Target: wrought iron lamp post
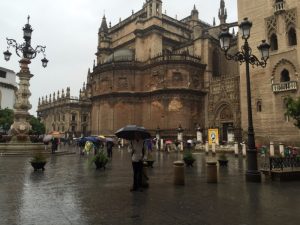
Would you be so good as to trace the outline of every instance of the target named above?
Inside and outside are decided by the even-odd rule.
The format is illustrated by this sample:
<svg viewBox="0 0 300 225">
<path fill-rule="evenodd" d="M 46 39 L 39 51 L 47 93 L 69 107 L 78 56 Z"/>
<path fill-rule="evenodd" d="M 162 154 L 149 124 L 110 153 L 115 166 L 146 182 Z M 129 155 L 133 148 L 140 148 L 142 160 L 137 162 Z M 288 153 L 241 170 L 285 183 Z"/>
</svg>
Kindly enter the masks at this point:
<svg viewBox="0 0 300 225">
<path fill-rule="evenodd" d="M 23 37 L 25 42 L 21 44 L 17 44 L 16 40 L 7 38 L 7 42 L 8 46 L 7 51 L 4 52 L 4 58 L 7 62 L 12 54 L 9 50 L 10 47 L 14 48 L 16 53 L 21 59 L 19 62 L 20 64 L 20 72 L 16 74 L 19 78 L 19 87 L 16 93 L 16 101 L 14 105 L 14 122 L 11 127 L 11 131 L 13 136 L 12 141 L 18 141 L 29 142 L 29 138 L 28 133 L 31 127 L 27 120 L 30 115 L 28 111 L 33 107 L 29 102 L 29 98 L 31 95 L 29 88 L 30 84 L 28 83 L 33 76 L 30 72 L 28 65 L 30 64 L 32 59 L 36 57 L 38 53 L 43 53 L 42 66 L 46 68 L 48 61 L 45 56 L 45 46 L 38 45 L 34 49 L 31 45 L 31 37 L 33 29 L 29 23 L 30 18 L 28 15 L 27 22 L 23 29 Z"/>
<path fill-rule="evenodd" d="M 230 54 L 228 51 L 230 48 L 230 43 L 232 36 L 227 29 L 222 31 L 219 36 L 221 48 L 225 53 L 226 59 L 236 61 L 241 63 L 245 63 L 246 67 L 246 81 L 247 95 L 248 117 L 248 138 L 247 161 L 247 165 L 246 180 L 252 182 L 261 182 L 261 175 L 258 170 L 257 161 L 257 151 L 255 145 L 255 138 L 253 124 L 252 114 L 251 95 L 250 76 L 250 72 L 249 65 L 257 66 L 266 67 L 267 61 L 269 57 L 269 51 L 270 45 L 263 40 L 261 44 L 257 47 L 261 53 L 261 61 L 256 56 L 252 54 L 252 50 L 249 45 L 248 40 L 250 37 L 250 31 L 253 24 L 246 18 L 239 24 L 240 31 L 244 40 L 244 44 L 241 48 L 241 51 L 239 51 L 234 54 Z"/>
</svg>

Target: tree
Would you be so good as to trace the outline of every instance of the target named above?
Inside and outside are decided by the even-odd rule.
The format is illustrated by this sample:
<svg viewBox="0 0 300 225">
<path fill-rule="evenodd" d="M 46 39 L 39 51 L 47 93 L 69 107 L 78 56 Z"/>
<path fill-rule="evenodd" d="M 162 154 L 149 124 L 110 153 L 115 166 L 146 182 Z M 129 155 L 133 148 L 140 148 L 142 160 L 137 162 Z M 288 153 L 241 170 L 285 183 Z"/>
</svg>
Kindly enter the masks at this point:
<svg viewBox="0 0 300 225">
<path fill-rule="evenodd" d="M 286 100 L 287 105 L 286 103 L 287 108 L 286 115 L 291 116 L 295 121 L 294 125 L 298 127 L 300 130 L 300 97 L 297 98 L 299 99 L 294 99 L 290 97 L 289 96 Z"/>
<path fill-rule="evenodd" d="M 0 130 L 3 130 L 6 134 L 9 131 L 10 127 L 13 122 L 14 117 L 14 113 L 13 110 L 6 108 L 4 109 L 0 109 Z"/>
<path fill-rule="evenodd" d="M 35 117 L 36 116 L 30 115 L 29 122 L 32 127 L 32 130 L 29 132 L 32 134 L 41 135 L 39 134 L 44 134 L 45 132 L 45 128 L 44 124 L 40 122 L 40 119 Z"/>
</svg>

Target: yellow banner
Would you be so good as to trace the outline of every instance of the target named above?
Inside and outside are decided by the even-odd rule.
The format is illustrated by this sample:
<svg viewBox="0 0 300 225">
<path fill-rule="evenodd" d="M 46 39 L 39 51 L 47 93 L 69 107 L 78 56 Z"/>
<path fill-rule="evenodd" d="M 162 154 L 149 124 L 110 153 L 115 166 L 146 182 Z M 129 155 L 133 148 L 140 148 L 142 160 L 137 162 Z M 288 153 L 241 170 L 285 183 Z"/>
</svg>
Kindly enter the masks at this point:
<svg viewBox="0 0 300 225">
<path fill-rule="evenodd" d="M 219 144 L 219 138 L 218 129 L 208 129 L 208 141 L 210 146 L 213 142 L 217 144 L 218 146 Z"/>
</svg>

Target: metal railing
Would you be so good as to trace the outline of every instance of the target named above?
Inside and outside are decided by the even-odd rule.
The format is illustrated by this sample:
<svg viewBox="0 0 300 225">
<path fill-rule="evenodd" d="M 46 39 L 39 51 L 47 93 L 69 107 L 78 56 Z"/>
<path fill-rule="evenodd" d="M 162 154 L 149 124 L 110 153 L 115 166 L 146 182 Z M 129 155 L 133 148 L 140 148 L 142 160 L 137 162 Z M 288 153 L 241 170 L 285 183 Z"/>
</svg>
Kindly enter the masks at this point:
<svg viewBox="0 0 300 225">
<path fill-rule="evenodd" d="M 200 57 L 187 54 L 181 53 L 183 54 L 176 54 L 173 53 L 169 54 L 161 54 L 156 56 L 156 57 L 150 59 L 145 63 L 150 64 L 163 61 L 191 61 L 197 63 L 201 63 L 201 59 Z"/>
<path fill-rule="evenodd" d="M 275 170 L 273 169 L 278 169 L 283 170 L 285 168 L 291 168 L 289 169 L 299 168 L 300 170 L 300 158 L 299 156 L 297 157 L 270 157 L 269 160 L 269 165 L 270 171 Z"/>
</svg>

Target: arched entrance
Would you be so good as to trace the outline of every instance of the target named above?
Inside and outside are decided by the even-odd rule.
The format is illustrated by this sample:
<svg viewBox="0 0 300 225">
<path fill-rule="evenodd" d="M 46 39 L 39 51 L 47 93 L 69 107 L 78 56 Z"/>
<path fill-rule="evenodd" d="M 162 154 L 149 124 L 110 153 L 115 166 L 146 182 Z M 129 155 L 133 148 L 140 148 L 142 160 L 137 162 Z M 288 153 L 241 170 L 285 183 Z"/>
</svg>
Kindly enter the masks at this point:
<svg viewBox="0 0 300 225">
<path fill-rule="evenodd" d="M 228 104 L 222 104 L 217 111 L 215 120 L 215 124 L 218 128 L 219 126 L 220 138 L 220 143 L 226 143 L 230 142 L 231 143 L 235 141 L 234 130 L 234 117 L 233 112 L 231 108 Z"/>
</svg>

